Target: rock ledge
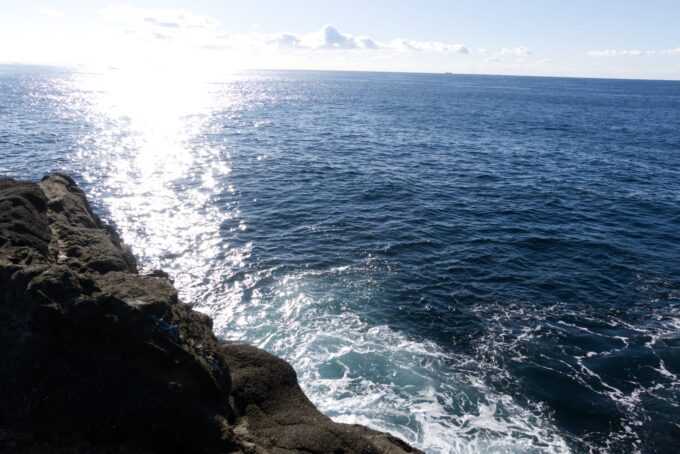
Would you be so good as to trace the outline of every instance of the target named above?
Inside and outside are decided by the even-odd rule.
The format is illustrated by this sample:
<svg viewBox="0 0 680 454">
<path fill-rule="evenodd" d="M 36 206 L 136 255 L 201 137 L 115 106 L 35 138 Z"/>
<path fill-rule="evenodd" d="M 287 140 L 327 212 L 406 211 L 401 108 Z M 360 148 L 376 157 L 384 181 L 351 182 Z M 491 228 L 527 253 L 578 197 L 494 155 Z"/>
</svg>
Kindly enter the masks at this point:
<svg viewBox="0 0 680 454">
<path fill-rule="evenodd" d="M 256 347 L 217 340 L 212 331 L 212 321 L 179 300 L 174 286 L 162 271 L 140 276 L 135 258 L 115 231 L 94 215 L 83 192 L 67 174 L 57 174 L 45 177 L 39 184 L 0 178 L 0 400 L 0 452 L 43 453 L 335 453 L 409 453 L 420 452 L 392 436 L 360 426 L 334 423 L 318 411 L 301 390 L 290 364 Z"/>
</svg>

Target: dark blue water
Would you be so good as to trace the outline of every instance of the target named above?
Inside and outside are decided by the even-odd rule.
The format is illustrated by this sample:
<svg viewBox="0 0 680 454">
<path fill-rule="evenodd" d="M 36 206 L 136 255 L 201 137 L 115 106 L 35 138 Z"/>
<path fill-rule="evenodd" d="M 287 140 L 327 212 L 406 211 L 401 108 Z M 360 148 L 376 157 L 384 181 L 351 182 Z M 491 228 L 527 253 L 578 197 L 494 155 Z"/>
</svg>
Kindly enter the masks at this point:
<svg viewBox="0 0 680 454">
<path fill-rule="evenodd" d="M 285 357 L 294 365 L 305 391 L 326 414 L 339 421 L 364 423 L 392 432 L 431 452 L 674 452 L 680 444 L 680 82 L 327 72 L 256 72 L 199 77 L 165 72 L 95 71 L 0 66 L 0 174 L 35 180 L 55 169 L 70 171 L 89 193 L 99 214 L 116 224 L 148 270 L 162 266 L 176 278 L 184 299 L 214 317 L 219 336 L 251 342 Z"/>
</svg>

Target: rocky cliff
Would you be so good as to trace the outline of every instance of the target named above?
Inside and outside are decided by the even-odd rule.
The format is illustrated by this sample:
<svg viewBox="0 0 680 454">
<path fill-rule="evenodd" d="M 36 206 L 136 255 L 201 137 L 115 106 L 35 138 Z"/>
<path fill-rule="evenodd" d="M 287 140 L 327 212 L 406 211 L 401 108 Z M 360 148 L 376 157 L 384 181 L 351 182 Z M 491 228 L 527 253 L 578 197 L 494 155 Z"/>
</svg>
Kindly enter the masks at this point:
<svg viewBox="0 0 680 454">
<path fill-rule="evenodd" d="M 227 342 L 215 338 L 210 319 L 182 302 L 166 273 L 139 274 L 134 256 L 114 230 L 103 223 L 92 211 L 82 191 L 68 175 L 58 174 L 46 177 L 38 184 L 0 178 L 0 397 L 0 452 L 167 453 L 399 453 L 419 452 L 392 436 L 360 426 L 334 423 L 318 411 L 300 389 L 294 370 L 284 361 L 252 346 Z"/>
</svg>

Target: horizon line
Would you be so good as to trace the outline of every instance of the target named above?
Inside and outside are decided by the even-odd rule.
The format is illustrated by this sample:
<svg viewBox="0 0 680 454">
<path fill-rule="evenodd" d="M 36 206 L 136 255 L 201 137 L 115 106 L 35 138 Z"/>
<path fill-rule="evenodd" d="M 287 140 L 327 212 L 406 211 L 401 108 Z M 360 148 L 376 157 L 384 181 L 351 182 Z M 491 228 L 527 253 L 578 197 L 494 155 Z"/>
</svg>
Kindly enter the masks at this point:
<svg viewBox="0 0 680 454">
<path fill-rule="evenodd" d="M 330 69 L 288 68 L 235 68 L 224 72 L 285 71 L 312 72 L 363 73 L 398 74 L 446 75 L 457 76 L 505 77 L 531 78 L 576 79 L 599 80 L 636 81 L 665 82 L 680 82 L 680 76 L 674 79 L 654 78 L 638 78 L 622 76 L 594 76 L 562 75 L 514 74 L 490 73 L 471 73 L 448 71 L 412 71 L 404 70 L 400 71 L 388 70 L 339 69 Z M 36 63 L 20 62 L 8 62 L 0 61 L 0 66 L 23 66 L 76 69 L 99 68 L 106 68 L 112 70 L 121 69 L 115 65 L 97 64 L 81 64 Z"/>
</svg>

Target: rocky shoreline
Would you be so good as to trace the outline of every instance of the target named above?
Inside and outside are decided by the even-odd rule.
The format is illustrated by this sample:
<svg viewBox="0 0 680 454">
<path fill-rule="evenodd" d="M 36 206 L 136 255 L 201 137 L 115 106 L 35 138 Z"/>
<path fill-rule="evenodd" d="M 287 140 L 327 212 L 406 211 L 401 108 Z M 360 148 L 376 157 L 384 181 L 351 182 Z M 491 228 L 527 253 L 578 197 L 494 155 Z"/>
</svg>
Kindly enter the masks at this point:
<svg viewBox="0 0 680 454">
<path fill-rule="evenodd" d="M 119 453 L 409 453 L 420 452 L 392 436 L 360 426 L 335 423 L 318 411 L 301 390 L 294 370 L 287 362 L 255 347 L 216 339 L 212 331 L 212 320 L 180 301 L 170 278 L 161 271 L 139 275 L 135 257 L 114 230 L 102 222 L 92 211 L 83 192 L 67 174 L 54 174 L 35 184 L 0 178 L 0 349 L 0 452 Z"/>
</svg>

